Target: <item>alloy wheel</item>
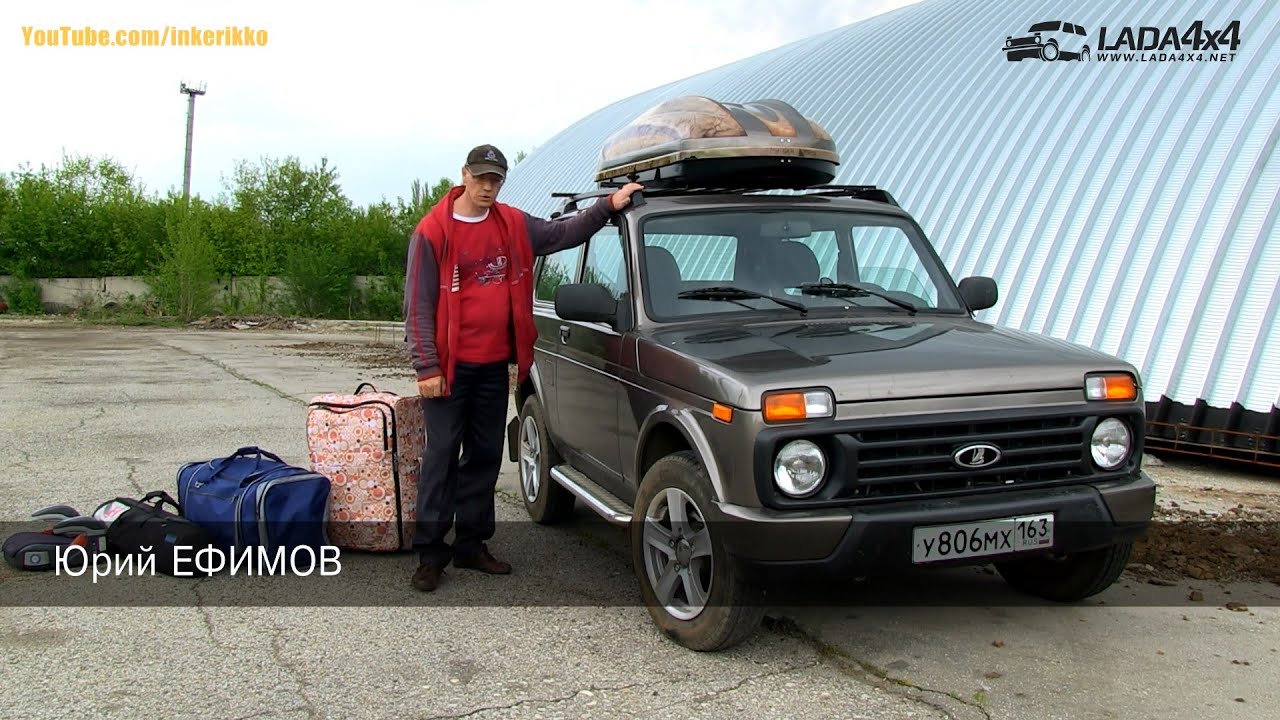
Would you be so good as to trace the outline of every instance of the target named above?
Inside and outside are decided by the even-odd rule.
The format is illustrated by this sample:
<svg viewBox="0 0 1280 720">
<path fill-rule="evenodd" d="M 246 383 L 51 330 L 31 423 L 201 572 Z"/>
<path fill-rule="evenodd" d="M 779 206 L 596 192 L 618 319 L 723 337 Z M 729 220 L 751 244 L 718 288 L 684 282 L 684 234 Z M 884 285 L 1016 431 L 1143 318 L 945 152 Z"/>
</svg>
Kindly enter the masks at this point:
<svg viewBox="0 0 1280 720">
<path fill-rule="evenodd" d="M 535 419 L 531 416 L 525 418 L 521 427 L 520 470 L 522 487 L 526 500 L 531 503 L 536 500 L 540 491 L 540 438 L 538 429 Z"/>
<path fill-rule="evenodd" d="M 710 532 L 704 516 L 691 496 L 678 488 L 667 488 L 656 495 L 650 503 L 644 519 L 643 548 L 647 579 L 661 605 L 674 617 L 681 620 L 689 620 L 698 616 L 706 606 L 710 595 L 714 560 Z"/>
</svg>

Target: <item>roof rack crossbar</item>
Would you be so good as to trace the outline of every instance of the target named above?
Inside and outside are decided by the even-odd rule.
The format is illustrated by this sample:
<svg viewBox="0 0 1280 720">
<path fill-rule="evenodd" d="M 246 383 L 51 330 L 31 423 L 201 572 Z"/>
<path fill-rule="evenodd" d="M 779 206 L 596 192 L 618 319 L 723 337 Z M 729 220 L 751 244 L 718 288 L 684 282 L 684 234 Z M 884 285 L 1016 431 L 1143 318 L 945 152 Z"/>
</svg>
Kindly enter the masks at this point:
<svg viewBox="0 0 1280 720">
<path fill-rule="evenodd" d="M 738 193 L 744 194 L 784 190 L 802 191 L 802 195 L 824 197 L 846 197 L 869 200 L 899 206 L 895 198 L 885 190 L 873 185 L 817 185 L 815 186 L 800 186 L 791 188 L 726 186 L 722 187 L 661 186 L 651 188 L 646 186 L 645 195 L 650 197 L 707 194 Z M 613 187 L 582 192 L 553 192 L 551 197 L 568 199 L 564 207 L 557 215 L 565 214 L 577 211 L 579 201 L 610 195 L 614 191 Z"/>
<path fill-rule="evenodd" d="M 586 199 L 602 197 L 611 195 L 616 191 L 613 189 L 598 189 L 596 190 L 581 192 L 553 192 L 550 197 L 557 198 L 569 198 L 562 209 L 553 215 L 553 218 L 565 214 L 577 211 L 579 202 Z"/>
</svg>

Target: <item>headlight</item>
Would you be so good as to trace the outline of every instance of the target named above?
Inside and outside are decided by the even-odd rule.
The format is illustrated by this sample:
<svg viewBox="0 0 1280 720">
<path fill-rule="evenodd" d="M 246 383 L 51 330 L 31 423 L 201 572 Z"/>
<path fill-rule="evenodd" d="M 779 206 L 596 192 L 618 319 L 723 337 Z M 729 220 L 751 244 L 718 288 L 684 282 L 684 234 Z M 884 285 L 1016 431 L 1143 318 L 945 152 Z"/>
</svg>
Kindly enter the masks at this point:
<svg viewBox="0 0 1280 720">
<path fill-rule="evenodd" d="M 1128 460 L 1132 447 L 1132 437 L 1128 424 L 1116 418 L 1108 418 L 1097 425 L 1093 434 L 1091 446 L 1092 456 L 1096 465 L 1105 470 L 1113 470 L 1119 467 Z"/>
<path fill-rule="evenodd" d="M 809 440 L 796 440 L 786 444 L 776 456 L 774 467 L 774 480 L 780 490 L 791 497 L 804 497 L 812 494 L 818 490 L 826 474 L 826 459 L 821 449 Z"/>
</svg>

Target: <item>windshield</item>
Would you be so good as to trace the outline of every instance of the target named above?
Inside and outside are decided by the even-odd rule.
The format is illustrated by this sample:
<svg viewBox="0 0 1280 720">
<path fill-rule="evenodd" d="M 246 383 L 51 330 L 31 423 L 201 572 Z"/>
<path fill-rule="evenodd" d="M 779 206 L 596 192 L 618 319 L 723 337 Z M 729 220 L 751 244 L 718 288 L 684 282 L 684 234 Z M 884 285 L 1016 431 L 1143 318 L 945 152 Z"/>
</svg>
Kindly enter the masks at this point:
<svg viewBox="0 0 1280 720">
<path fill-rule="evenodd" d="M 777 302 L 777 298 L 802 304 L 809 312 L 864 310 L 895 313 L 922 311 L 963 311 L 963 306 L 951 288 L 951 281 L 914 226 L 902 219 L 863 213 L 797 209 L 761 210 L 660 215 L 645 219 L 642 224 L 643 276 L 646 313 L 657 320 L 672 320 L 695 316 L 771 311 L 795 314 Z M 853 286 L 843 289 L 814 288 L 815 283 Z M 731 296 L 729 290 L 745 291 Z"/>
</svg>

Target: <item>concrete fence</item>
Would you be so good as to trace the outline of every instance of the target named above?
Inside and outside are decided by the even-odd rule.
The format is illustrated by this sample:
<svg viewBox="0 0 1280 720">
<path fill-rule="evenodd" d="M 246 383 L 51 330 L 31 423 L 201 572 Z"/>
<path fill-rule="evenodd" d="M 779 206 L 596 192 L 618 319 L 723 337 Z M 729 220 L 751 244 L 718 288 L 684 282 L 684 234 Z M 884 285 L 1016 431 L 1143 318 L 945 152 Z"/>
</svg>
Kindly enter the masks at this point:
<svg viewBox="0 0 1280 720">
<path fill-rule="evenodd" d="M 128 302 L 131 298 L 140 300 L 152 293 L 144 278 L 133 276 L 115 276 L 91 278 L 60 278 L 34 279 L 41 289 L 41 301 L 47 311 L 56 312 L 73 308 L 90 307 L 101 307 Z M 259 291 L 260 278 L 251 276 L 237 276 L 219 280 L 215 285 L 215 303 L 222 303 L 230 296 L 238 295 L 245 300 L 254 299 Z M 285 288 L 283 280 L 275 276 L 266 277 L 269 292 L 273 295 L 283 292 Z M 356 276 L 355 283 L 358 290 L 363 293 L 378 276 Z M 0 296 L 4 286 L 12 280 L 12 276 L 0 275 Z"/>
</svg>

